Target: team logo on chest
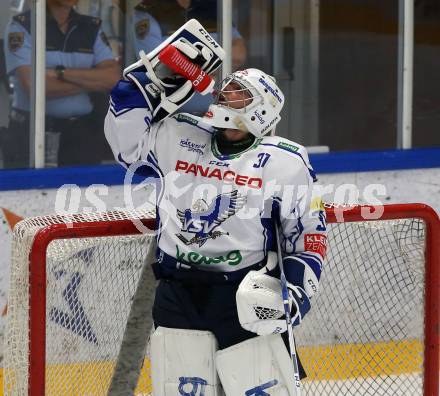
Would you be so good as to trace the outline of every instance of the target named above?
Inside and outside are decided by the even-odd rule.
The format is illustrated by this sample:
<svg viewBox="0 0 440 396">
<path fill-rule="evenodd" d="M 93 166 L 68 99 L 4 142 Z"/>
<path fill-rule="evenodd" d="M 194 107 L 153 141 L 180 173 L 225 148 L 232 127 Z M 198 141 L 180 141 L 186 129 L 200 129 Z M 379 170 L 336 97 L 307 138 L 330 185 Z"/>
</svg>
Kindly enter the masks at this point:
<svg viewBox="0 0 440 396">
<path fill-rule="evenodd" d="M 181 234 L 175 234 L 181 241 L 187 245 L 198 244 L 200 248 L 208 239 L 214 239 L 223 235 L 228 235 L 228 232 L 222 232 L 215 229 L 226 220 L 237 213 L 246 203 L 246 197 L 239 194 L 237 190 L 217 195 L 209 205 L 204 199 L 197 199 L 191 209 L 187 209 L 183 211 L 177 209 L 177 215 L 182 224 L 182 231 L 195 234 L 190 240 L 186 238 Z"/>
</svg>

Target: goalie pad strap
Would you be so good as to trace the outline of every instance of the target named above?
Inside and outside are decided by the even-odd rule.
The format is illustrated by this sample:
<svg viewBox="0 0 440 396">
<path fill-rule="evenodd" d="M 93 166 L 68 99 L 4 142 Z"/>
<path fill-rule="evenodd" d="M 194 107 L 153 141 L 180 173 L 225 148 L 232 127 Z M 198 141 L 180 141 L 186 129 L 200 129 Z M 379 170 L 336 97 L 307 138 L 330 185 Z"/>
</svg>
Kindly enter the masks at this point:
<svg viewBox="0 0 440 396">
<path fill-rule="evenodd" d="M 289 355 L 280 335 L 268 335 L 270 336 L 258 337 L 243 342 L 226 349 L 217 352 L 216 357 L 217 368 L 226 396 L 234 396 L 241 395 L 296 396 L 293 367 Z"/>
<path fill-rule="evenodd" d="M 155 119 L 159 120 L 163 118 L 163 115 L 168 115 L 174 113 L 178 109 L 191 98 L 193 94 L 191 81 L 186 81 L 183 86 L 167 97 L 161 94 L 162 98 L 160 105 L 155 110 L 153 114 Z"/>
<path fill-rule="evenodd" d="M 215 366 L 214 360 L 217 347 L 217 342 L 212 332 L 158 327 L 151 337 L 151 374 L 154 396 L 198 395 L 211 396 L 222 396 L 221 388 Z"/>
<path fill-rule="evenodd" d="M 163 92 L 162 84 L 161 80 L 157 77 L 154 71 L 152 64 L 143 50 L 142 49 L 139 53 L 140 58 L 147 71 L 147 74 L 150 79 L 157 87 L 159 89 Z"/>
</svg>

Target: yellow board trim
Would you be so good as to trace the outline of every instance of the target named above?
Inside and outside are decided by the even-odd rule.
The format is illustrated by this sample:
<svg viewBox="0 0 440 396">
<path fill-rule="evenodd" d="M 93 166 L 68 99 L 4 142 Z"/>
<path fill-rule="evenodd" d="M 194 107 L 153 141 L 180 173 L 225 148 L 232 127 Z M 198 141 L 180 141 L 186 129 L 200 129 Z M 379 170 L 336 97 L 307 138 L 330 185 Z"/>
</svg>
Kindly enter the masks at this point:
<svg viewBox="0 0 440 396">
<path fill-rule="evenodd" d="M 352 378 L 368 378 L 382 376 L 398 375 L 421 372 L 423 364 L 423 343 L 415 339 L 394 342 L 308 346 L 298 348 L 299 355 L 308 375 L 306 381 L 339 380 L 346 380 Z M 106 391 L 114 370 L 114 362 L 101 362 L 51 365 L 47 368 L 46 377 L 47 394 L 54 394 L 68 396 L 102 396 Z M 141 374 L 140 380 L 135 392 L 136 395 L 148 395 L 151 391 L 150 362 L 146 359 Z M 0 395 L 3 395 L 3 369 L 0 369 Z M 100 381 L 92 380 L 99 377 Z"/>
<path fill-rule="evenodd" d="M 107 394 L 108 388 L 114 369 L 115 363 L 110 361 L 101 361 L 99 362 L 67 364 L 61 364 L 51 365 L 46 368 L 46 395 L 52 395 L 75 396 L 102 396 Z M 135 395 L 139 396 L 148 395 L 152 392 L 151 386 L 150 367 L 149 360 L 146 359 L 142 368 L 138 385 L 135 391 Z M 3 369 L 0 370 L 1 390 L 0 395 L 4 396 L 3 385 Z"/>
<path fill-rule="evenodd" d="M 338 345 L 302 347 L 298 348 L 298 353 L 308 375 L 307 381 L 328 380 L 342 380 L 352 378 L 369 378 L 379 376 L 398 375 L 419 372 L 421 372 L 423 364 L 423 344 L 418 340 L 402 340 L 404 341 L 361 344 L 342 344 Z"/>
</svg>

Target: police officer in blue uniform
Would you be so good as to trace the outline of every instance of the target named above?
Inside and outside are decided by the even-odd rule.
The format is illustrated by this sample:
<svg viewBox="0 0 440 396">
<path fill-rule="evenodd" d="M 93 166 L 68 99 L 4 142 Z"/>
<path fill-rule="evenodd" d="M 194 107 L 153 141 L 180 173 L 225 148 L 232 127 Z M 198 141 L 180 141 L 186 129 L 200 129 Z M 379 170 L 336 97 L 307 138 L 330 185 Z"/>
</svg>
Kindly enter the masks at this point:
<svg viewBox="0 0 440 396">
<path fill-rule="evenodd" d="M 147 53 L 154 49 L 164 40 L 171 35 L 187 21 L 193 18 L 197 19 L 216 41 L 219 41 L 217 30 L 217 0 L 143 0 L 135 6 L 133 17 L 133 43 L 137 54 L 141 49 Z M 243 39 L 237 29 L 233 27 L 232 34 L 232 65 L 234 70 L 241 66 L 245 62 L 246 56 L 246 47 Z M 181 111 L 199 115 L 204 114 L 214 98 L 210 95 L 203 96 L 196 93 L 192 99 L 179 110 Z"/>
<path fill-rule="evenodd" d="M 58 165 L 69 165 L 95 163 L 99 161 L 99 151 L 106 146 L 103 142 L 102 121 L 94 108 L 91 95 L 98 92 L 108 92 L 119 78 L 120 70 L 106 37 L 100 26 L 102 22 L 97 18 L 79 14 L 73 8 L 80 0 L 47 0 L 46 37 L 46 130 L 59 135 Z M 14 16 L 6 28 L 5 53 L 7 69 L 14 87 L 8 134 L 2 138 L 2 145 L 5 167 L 29 167 L 29 121 L 31 78 L 31 58 L 30 11 Z"/>
</svg>

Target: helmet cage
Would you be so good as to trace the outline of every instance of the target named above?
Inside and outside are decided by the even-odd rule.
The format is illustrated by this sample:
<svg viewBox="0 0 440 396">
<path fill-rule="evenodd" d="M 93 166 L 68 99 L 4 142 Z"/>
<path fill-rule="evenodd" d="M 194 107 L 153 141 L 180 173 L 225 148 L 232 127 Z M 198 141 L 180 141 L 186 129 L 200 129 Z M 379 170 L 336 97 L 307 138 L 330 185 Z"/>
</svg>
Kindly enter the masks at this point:
<svg viewBox="0 0 440 396">
<path fill-rule="evenodd" d="M 232 109 L 239 112 L 245 113 L 258 104 L 263 102 L 263 98 L 256 88 L 239 78 L 234 74 L 229 74 L 219 85 L 219 89 L 214 91 L 214 104 Z M 235 100 L 227 99 L 224 93 L 234 93 L 238 97 L 241 92 L 243 97 Z M 230 85 L 240 87 L 237 89 L 227 89 L 232 86 Z M 242 101 L 243 106 L 236 106 Z"/>
<path fill-rule="evenodd" d="M 281 120 L 280 113 L 284 103 L 284 96 L 277 86 L 274 79 L 265 73 L 257 69 L 246 69 L 246 70 L 234 72 L 226 77 L 220 84 L 219 89 L 214 92 L 214 101 L 203 118 L 203 121 L 208 124 L 220 129 L 237 129 L 249 132 L 258 138 L 274 132 L 275 126 Z M 241 101 L 242 106 L 238 105 Z"/>
</svg>

